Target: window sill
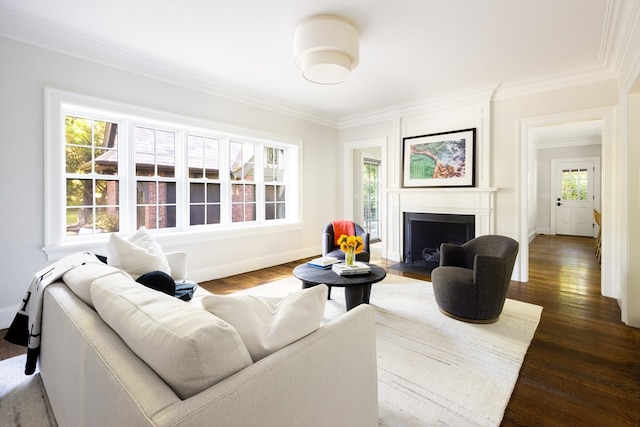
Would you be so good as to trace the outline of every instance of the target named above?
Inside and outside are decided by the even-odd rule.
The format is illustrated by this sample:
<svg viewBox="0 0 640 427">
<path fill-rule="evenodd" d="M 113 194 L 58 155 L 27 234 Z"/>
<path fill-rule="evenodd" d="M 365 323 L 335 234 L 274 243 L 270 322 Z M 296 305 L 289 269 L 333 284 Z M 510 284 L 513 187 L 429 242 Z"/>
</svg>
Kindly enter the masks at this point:
<svg viewBox="0 0 640 427">
<path fill-rule="evenodd" d="M 154 237 L 166 252 L 174 251 L 187 250 L 190 245 L 206 242 L 220 242 L 233 239 L 255 239 L 267 235 L 290 232 L 300 232 L 304 226 L 299 222 L 288 222 L 284 223 L 261 225 L 254 225 L 240 224 L 222 227 L 204 228 L 181 232 L 179 231 L 151 230 Z M 42 247 L 48 261 L 55 261 L 72 254 L 82 252 L 87 252 L 99 254 L 104 254 L 104 248 L 111 233 L 102 235 L 96 235 L 95 239 Z"/>
</svg>

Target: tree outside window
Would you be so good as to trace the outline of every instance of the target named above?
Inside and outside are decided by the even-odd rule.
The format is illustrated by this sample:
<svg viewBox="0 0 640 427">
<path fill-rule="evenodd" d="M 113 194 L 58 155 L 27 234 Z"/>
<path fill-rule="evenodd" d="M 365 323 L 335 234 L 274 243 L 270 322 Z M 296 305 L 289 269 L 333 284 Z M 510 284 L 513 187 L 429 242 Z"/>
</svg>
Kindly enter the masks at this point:
<svg viewBox="0 0 640 427">
<path fill-rule="evenodd" d="M 66 235 L 90 234 L 119 231 L 119 193 L 118 166 L 118 125 L 110 122 L 71 116 L 65 116 L 65 132 L 66 210 Z"/>
</svg>

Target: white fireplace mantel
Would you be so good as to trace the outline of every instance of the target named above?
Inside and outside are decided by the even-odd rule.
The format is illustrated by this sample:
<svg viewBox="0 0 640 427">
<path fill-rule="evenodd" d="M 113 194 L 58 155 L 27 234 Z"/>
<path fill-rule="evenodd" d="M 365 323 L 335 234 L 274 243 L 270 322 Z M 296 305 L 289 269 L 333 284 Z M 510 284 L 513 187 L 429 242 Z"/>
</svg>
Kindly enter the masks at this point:
<svg viewBox="0 0 640 427">
<path fill-rule="evenodd" d="M 405 212 L 467 215 L 475 215 L 475 236 L 494 234 L 495 225 L 494 220 L 494 199 L 497 188 L 489 187 L 485 188 L 471 187 L 465 188 L 420 188 L 389 190 L 387 194 L 388 198 L 388 213 L 391 218 L 390 224 L 396 224 L 395 228 L 387 231 L 387 245 L 383 249 L 386 254 L 387 258 L 398 261 L 402 261 L 402 240 L 404 223 L 403 218 Z"/>
</svg>

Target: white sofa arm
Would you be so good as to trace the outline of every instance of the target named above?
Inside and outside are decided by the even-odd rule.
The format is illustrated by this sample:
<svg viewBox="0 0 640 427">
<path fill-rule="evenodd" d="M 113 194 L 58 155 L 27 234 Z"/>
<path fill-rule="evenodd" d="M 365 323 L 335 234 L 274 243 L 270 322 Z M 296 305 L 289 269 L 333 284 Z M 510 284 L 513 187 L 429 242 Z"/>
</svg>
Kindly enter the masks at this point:
<svg viewBox="0 0 640 427">
<path fill-rule="evenodd" d="M 177 281 L 187 279 L 187 256 L 185 252 L 177 251 L 175 252 L 169 252 L 165 254 L 168 262 L 171 269 L 171 275 L 173 279 Z"/>
</svg>

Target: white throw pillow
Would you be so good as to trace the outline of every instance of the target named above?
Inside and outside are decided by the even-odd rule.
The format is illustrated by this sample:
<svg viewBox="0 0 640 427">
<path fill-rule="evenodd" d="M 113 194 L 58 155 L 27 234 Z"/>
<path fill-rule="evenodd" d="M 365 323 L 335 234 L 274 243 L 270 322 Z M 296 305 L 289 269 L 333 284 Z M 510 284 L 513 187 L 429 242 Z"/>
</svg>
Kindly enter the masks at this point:
<svg viewBox="0 0 640 427">
<path fill-rule="evenodd" d="M 168 295 L 147 288 L 131 280 L 114 275 L 97 278 L 91 287 L 91 296 L 96 310 L 101 317 L 122 339 L 133 352 L 156 372 L 174 391 L 181 399 L 186 399 L 210 387 L 220 381 L 252 364 L 251 358 L 238 333 L 227 323 L 210 313 Z"/>
<path fill-rule="evenodd" d="M 114 233 L 112 233 L 108 242 L 105 247 L 107 262 L 109 265 L 123 270 L 132 276 L 134 280 L 146 273 L 153 271 L 161 271 L 171 275 L 171 271 L 165 255 L 161 247 L 155 240 L 145 227 L 141 227 L 135 234 L 128 239 L 125 239 Z"/>
<path fill-rule="evenodd" d="M 236 329 L 242 338 L 254 362 L 259 360 L 316 330 L 320 325 L 326 305 L 328 290 L 327 285 L 319 285 L 295 292 L 283 297 L 269 297 L 248 295 L 236 296 L 232 295 L 224 296 L 214 295 L 202 297 L 201 303 L 204 308 L 227 322 Z"/>
</svg>

